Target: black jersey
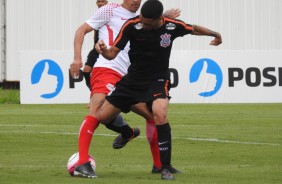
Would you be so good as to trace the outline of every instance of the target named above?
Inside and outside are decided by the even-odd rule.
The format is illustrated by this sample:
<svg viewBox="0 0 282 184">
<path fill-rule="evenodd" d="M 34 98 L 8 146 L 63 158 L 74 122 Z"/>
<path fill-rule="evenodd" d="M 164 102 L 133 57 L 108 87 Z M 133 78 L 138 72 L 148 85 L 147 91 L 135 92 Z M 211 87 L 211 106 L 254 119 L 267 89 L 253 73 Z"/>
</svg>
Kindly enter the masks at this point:
<svg viewBox="0 0 282 184">
<path fill-rule="evenodd" d="M 175 38 L 191 33 L 192 29 L 193 29 L 191 25 L 187 24 L 182 21 L 174 19 L 164 18 L 164 24 L 159 28 L 155 30 L 146 30 L 142 29 L 142 25 L 140 21 L 139 16 L 133 18 L 128 20 L 123 26 L 113 45 L 122 50 L 123 50 L 129 40 L 130 44 L 130 49 L 128 54 L 131 64 L 128 69 L 128 73 L 125 77 L 136 84 L 146 84 L 159 79 L 169 79 L 169 60 L 173 42 Z"/>
</svg>

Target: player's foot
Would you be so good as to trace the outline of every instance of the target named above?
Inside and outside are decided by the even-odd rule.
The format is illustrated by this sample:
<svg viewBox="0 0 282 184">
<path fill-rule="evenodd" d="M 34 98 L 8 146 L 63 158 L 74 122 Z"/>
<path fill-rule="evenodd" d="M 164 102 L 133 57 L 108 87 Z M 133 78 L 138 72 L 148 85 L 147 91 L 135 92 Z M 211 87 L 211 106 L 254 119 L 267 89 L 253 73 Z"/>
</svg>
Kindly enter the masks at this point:
<svg viewBox="0 0 282 184">
<path fill-rule="evenodd" d="M 168 169 L 171 173 L 176 174 L 181 174 L 181 171 L 178 170 L 172 166 L 171 165 Z M 154 165 L 151 172 L 154 174 L 157 173 L 161 173 L 161 168 L 159 168 L 155 166 Z"/>
<path fill-rule="evenodd" d="M 77 165 L 74 171 L 74 176 L 80 177 L 91 178 L 97 178 L 97 176 L 90 163 L 91 162 L 87 162 L 85 163 L 78 166 Z"/>
<path fill-rule="evenodd" d="M 172 166 L 171 166 L 168 168 L 171 173 L 176 174 L 181 174 L 181 171 L 178 170 Z"/>
<path fill-rule="evenodd" d="M 131 138 L 127 139 L 123 138 L 123 136 L 121 134 L 117 137 L 115 139 L 113 143 L 113 147 L 114 149 L 118 149 L 122 148 L 131 140 L 139 136 L 140 135 L 140 131 L 139 128 L 133 128 L 132 131 L 133 129 L 133 134 Z"/>
<path fill-rule="evenodd" d="M 167 169 L 162 169 L 161 172 L 161 179 L 166 180 L 173 180 L 174 178 L 171 172 Z"/>
<path fill-rule="evenodd" d="M 154 174 L 159 173 L 161 173 L 161 168 L 155 167 L 157 166 L 153 166 L 152 171 L 150 171 Z"/>
</svg>

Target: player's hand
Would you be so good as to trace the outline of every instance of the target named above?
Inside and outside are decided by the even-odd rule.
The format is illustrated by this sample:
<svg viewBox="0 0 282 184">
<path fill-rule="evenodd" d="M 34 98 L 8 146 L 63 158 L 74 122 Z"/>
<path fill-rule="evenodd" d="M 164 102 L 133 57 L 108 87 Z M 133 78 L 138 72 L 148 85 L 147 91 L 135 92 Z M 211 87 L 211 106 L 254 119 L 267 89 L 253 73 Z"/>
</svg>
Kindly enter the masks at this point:
<svg viewBox="0 0 282 184">
<path fill-rule="evenodd" d="M 210 45 L 217 46 L 221 44 L 222 43 L 222 39 L 220 34 L 218 32 L 217 35 L 214 39 L 214 41 L 213 39 L 210 43 Z"/>
<path fill-rule="evenodd" d="M 177 8 L 175 9 L 170 9 L 164 12 L 163 15 L 163 16 L 174 19 L 180 16 L 181 12 L 181 10 Z"/>
<path fill-rule="evenodd" d="M 76 79 L 79 77 L 80 73 L 80 68 L 82 68 L 83 64 L 81 59 L 74 59 L 73 63 L 70 65 L 70 73 L 73 78 Z"/>
<path fill-rule="evenodd" d="M 96 44 L 95 47 L 96 51 L 101 54 L 106 50 L 107 50 L 107 46 L 104 42 L 103 40 L 99 40 Z"/>
</svg>

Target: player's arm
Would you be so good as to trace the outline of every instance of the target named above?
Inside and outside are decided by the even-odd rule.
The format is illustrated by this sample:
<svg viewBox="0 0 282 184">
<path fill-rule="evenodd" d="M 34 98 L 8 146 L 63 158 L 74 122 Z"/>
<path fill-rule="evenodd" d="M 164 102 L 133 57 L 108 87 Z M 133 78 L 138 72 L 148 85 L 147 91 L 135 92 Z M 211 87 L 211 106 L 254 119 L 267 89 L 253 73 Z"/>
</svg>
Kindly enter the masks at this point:
<svg viewBox="0 0 282 184">
<path fill-rule="evenodd" d="M 99 40 L 95 46 L 95 48 L 97 51 L 99 53 L 105 58 L 109 60 L 111 60 L 115 58 L 121 50 L 123 50 L 130 39 L 129 39 L 131 34 L 130 33 L 131 28 L 130 24 L 132 21 L 132 19 L 129 19 L 129 20 L 125 22 L 111 47 L 109 47 L 105 44 L 103 40 Z"/>
<path fill-rule="evenodd" d="M 211 36 L 215 38 L 211 41 L 210 45 L 212 45 L 216 46 L 221 44 L 222 42 L 221 34 L 217 32 L 213 31 L 201 26 L 197 25 L 192 25 L 193 28 L 191 34 L 194 35 L 198 35 Z"/>
<path fill-rule="evenodd" d="M 70 70 L 71 76 L 75 78 L 79 76 L 79 71 L 83 64 L 82 62 L 82 58 L 81 53 L 82 47 L 84 40 L 85 35 L 90 32 L 93 31 L 93 28 L 86 23 L 84 23 L 76 30 L 74 40 L 74 59 L 71 65 L 70 66 Z"/>
<path fill-rule="evenodd" d="M 95 48 L 97 51 L 99 53 L 105 58 L 109 60 L 111 60 L 115 58 L 118 54 L 120 51 L 120 49 L 115 46 L 112 46 L 108 48 L 106 44 L 105 44 L 103 40 L 99 40 L 95 46 Z"/>
</svg>

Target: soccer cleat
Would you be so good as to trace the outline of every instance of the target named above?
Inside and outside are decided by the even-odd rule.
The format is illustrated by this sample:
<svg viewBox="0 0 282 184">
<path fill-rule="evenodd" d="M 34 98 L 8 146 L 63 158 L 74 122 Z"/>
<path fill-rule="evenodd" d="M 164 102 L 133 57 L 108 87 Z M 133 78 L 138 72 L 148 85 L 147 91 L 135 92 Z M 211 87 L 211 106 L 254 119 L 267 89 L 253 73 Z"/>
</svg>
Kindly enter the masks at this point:
<svg viewBox="0 0 282 184">
<path fill-rule="evenodd" d="M 161 179 L 166 180 L 173 180 L 174 178 L 171 172 L 167 169 L 162 169 L 161 172 Z"/>
<path fill-rule="evenodd" d="M 153 166 L 152 171 L 150 171 L 154 174 L 159 173 L 161 173 L 161 168 L 155 167 L 157 166 Z"/>
<path fill-rule="evenodd" d="M 171 165 L 168 169 L 171 173 L 176 174 L 181 174 L 182 172 L 178 170 L 172 166 Z"/>
<path fill-rule="evenodd" d="M 178 170 L 172 166 L 168 167 L 170 168 L 167 168 L 171 173 L 176 174 L 181 174 L 181 171 Z M 157 173 L 161 173 L 161 168 L 159 168 L 155 166 L 154 165 L 151 172 L 154 174 Z"/>
<path fill-rule="evenodd" d="M 87 162 L 85 163 L 78 166 L 77 165 L 74 171 L 74 176 L 80 177 L 91 178 L 97 178 L 97 176 L 94 171 L 90 163 L 91 162 Z"/>
<path fill-rule="evenodd" d="M 139 136 L 140 135 L 140 131 L 139 128 L 133 128 L 132 131 L 133 129 L 133 134 L 131 138 L 127 139 L 123 138 L 123 136 L 121 134 L 116 137 L 113 143 L 113 147 L 114 149 L 118 149 L 122 148 L 131 140 Z"/>
</svg>

